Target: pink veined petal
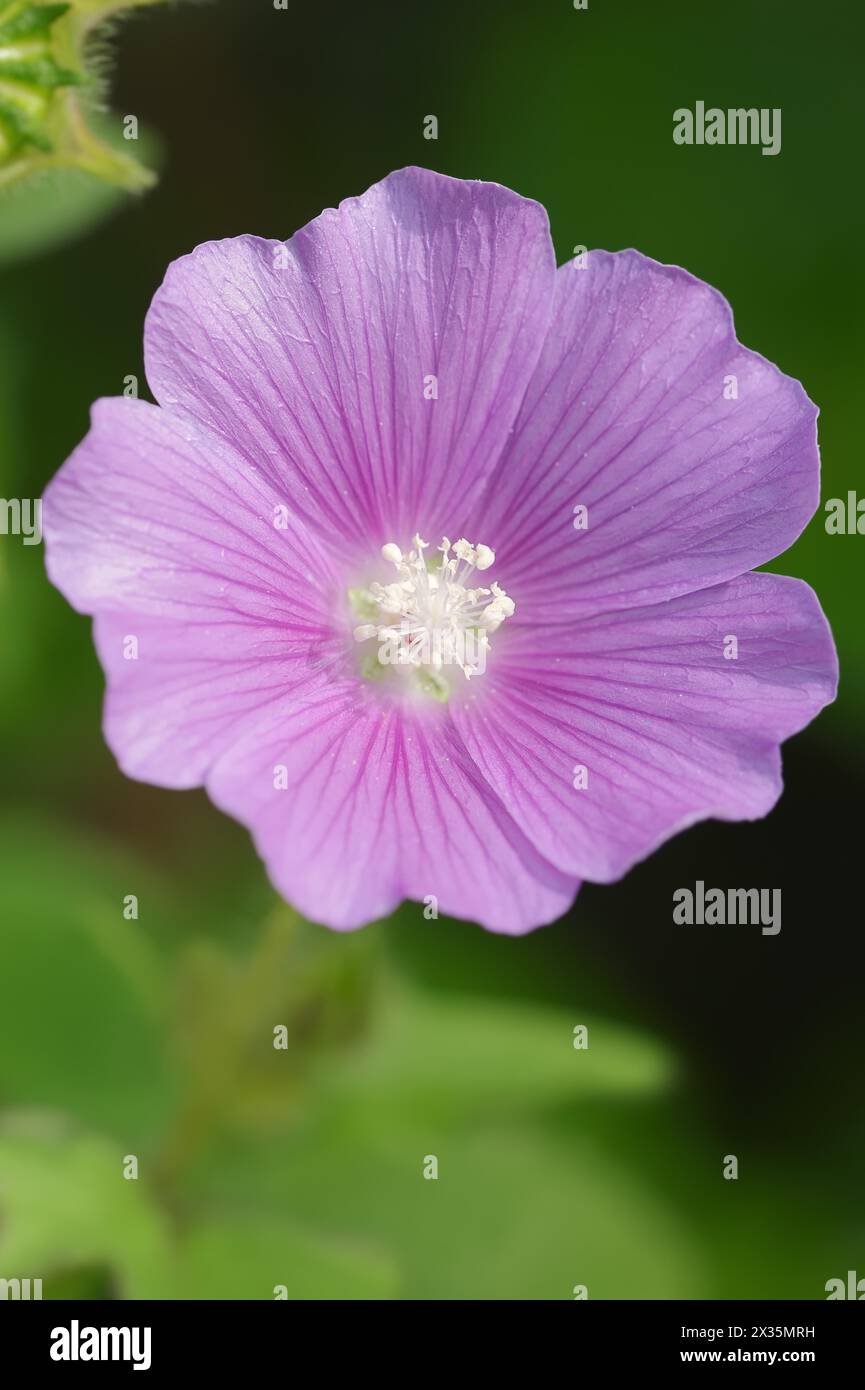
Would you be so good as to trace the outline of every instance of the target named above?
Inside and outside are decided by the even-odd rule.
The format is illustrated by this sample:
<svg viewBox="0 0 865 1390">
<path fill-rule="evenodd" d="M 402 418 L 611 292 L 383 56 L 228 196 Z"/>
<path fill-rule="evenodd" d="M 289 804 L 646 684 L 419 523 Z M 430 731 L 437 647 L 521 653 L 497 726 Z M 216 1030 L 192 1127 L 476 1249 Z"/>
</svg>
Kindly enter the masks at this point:
<svg viewBox="0 0 865 1390">
<path fill-rule="evenodd" d="M 203 245 L 172 265 L 150 308 L 145 335 L 147 378 L 161 405 L 212 424 L 250 462 L 263 469 L 303 520 L 339 543 L 367 550 L 391 539 L 406 544 L 417 529 L 429 530 L 434 543 L 455 524 L 501 453 L 540 351 L 551 315 L 555 262 L 544 208 L 498 185 L 458 180 L 411 167 L 392 174 L 360 196 L 324 212 L 285 243 L 247 236 Z"/>
<path fill-rule="evenodd" d="M 838 668 L 831 634 L 813 591 L 800 580 L 752 572 L 724 584 L 634 612 L 612 612 L 560 628 L 513 631 L 507 644 L 500 640 L 487 673 L 472 682 L 470 698 L 453 706 L 453 718 L 480 771 L 539 851 L 564 872 L 595 881 L 613 881 L 676 832 L 707 816 L 727 820 L 760 818 L 772 808 L 782 789 L 778 743 L 804 727 L 834 697 Z"/>
<path fill-rule="evenodd" d="M 265 712 L 210 772 L 206 787 L 215 804 L 248 826 L 276 888 L 310 918 L 339 929 L 352 929 L 391 912 L 404 899 L 434 899 L 440 912 L 473 920 L 494 931 L 516 935 L 557 918 L 567 909 L 579 885 L 573 876 L 563 875 L 537 853 L 491 792 L 462 745 L 445 710 L 417 718 L 339 680 L 302 698 L 288 698 Z"/>
<path fill-rule="evenodd" d="M 91 430 L 45 491 L 43 516 L 48 574 L 74 607 L 96 617 L 96 641 L 109 684 L 105 735 L 127 773 L 168 786 L 194 786 L 250 714 L 288 689 L 315 678 L 315 653 L 333 647 L 334 598 L 343 583 L 330 557 L 283 506 L 269 481 L 240 460 L 231 448 L 198 424 L 178 422 L 158 407 L 123 398 L 96 403 Z"/>
<path fill-rule="evenodd" d="M 45 490 L 43 511 L 48 575 L 76 609 L 85 613 L 135 611 L 153 618 L 202 623 L 228 615 L 281 623 L 288 641 L 306 643 L 326 620 L 340 577 L 330 556 L 287 508 L 268 480 L 202 424 L 183 420 L 143 401 L 119 398 L 100 400 L 93 406 L 91 430 Z"/>
<path fill-rule="evenodd" d="M 637 253 L 591 251 L 583 270 L 570 263 L 557 271 L 554 319 L 511 439 L 471 523 L 499 553 L 502 582 L 517 601 L 520 616 L 555 622 L 659 601 L 732 578 L 783 552 L 803 529 L 819 500 L 819 459 L 816 440 L 816 411 L 800 384 L 737 342 L 729 306 L 719 293 L 679 268 L 661 265 Z M 587 529 L 574 529 L 578 505 L 588 508 Z"/>
<path fill-rule="evenodd" d="M 254 622 L 231 615 L 200 623 L 155 620 L 131 613 L 99 613 L 94 620 L 94 638 L 107 681 L 103 725 L 104 736 L 125 775 L 174 789 L 198 787 L 219 758 L 265 710 L 292 697 L 305 697 L 334 671 L 343 672 L 351 659 L 338 635 L 325 632 L 303 641 L 287 642 L 285 630 L 279 622 Z M 135 640 L 134 659 L 129 658 L 130 637 Z"/>
</svg>

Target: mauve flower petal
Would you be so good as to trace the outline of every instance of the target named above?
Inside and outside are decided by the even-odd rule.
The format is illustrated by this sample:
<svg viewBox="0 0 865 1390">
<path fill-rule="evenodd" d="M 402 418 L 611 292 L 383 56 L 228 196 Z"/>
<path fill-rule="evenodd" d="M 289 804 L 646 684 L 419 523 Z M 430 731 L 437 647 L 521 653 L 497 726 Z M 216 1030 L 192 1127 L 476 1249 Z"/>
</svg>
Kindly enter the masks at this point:
<svg viewBox="0 0 865 1390">
<path fill-rule="evenodd" d="M 370 549 L 389 539 L 405 545 L 419 527 L 435 542 L 455 523 L 502 451 L 542 345 L 551 315 L 556 266 L 544 208 L 498 185 L 457 180 L 411 167 L 392 174 L 360 196 L 324 212 L 285 244 L 248 236 L 206 244 L 172 264 L 149 312 L 145 334 L 147 379 L 161 405 L 206 421 L 232 442 L 240 454 L 267 472 L 301 517 L 339 543 Z M 438 399 L 424 399 L 424 382 L 436 376 Z"/>
<path fill-rule="evenodd" d="M 352 929 L 391 912 L 402 900 L 435 897 L 440 912 L 473 920 L 494 931 L 516 935 L 557 918 L 567 909 L 579 885 L 572 876 L 562 875 L 536 852 L 491 792 L 462 745 L 444 708 L 412 716 L 349 683 L 336 681 L 303 697 L 286 699 L 248 725 L 244 738 L 225 755 L 208 777 L 207 790 L 216 805 L 248 826 L 276 888 L 308 917 L 338 929 Z M 276 787 L 282 767 L 287 787 Z"/>
<path fill-rule="evenodd" d="M 94 637 L 107 682 L 103 726 L 104 736 L 124 774 L 157 785 L 178 789 L 201 786 L 209 770 L 260 712 L 293 694 L 298 698 L 319 684 L 325 652 L 339 644 L 326 634 L 299 643 L 289 643 L 279 622 L 253 622 L 227 614 L 217 620 L 195 623 L 156 620 L 130 613 L 96 615 Z M 125 647 L 130 633 L 135 636 L 139 650 L 136 660 L 125 659 Z"/>
<path fill-rule="evenodd" d="M 102 400 L 94 406 L 91 430 L 45 491 L 43 517 L 48 574 L 77 610 L 97 616 L 96 639 L 109 684 L 105 735 L 125 772 L 167 786 L 196 786 L 233 731 L 263 703 L 310 676 L 309 652 L 330 638 L 333 597 L 342 584 L 328 556 L 291 514 L 274 521 L 279 500 L 271 485 L 200 424 L 180 423 L 157 407 L 131 399 Z M 137 660 L 123 656 L 127 637 L 138 640 Z"/>
<path fill-rule="evenodd" d="M 89 613 L 133 610 L 151 617 L 202 623 L 228 615 L 281 624 L 288 642 L 303 644 L 318 633 L 340 578 L 328 554 L 289 511 L 274 524 L 281 500 L 268 481 L 198 422 L 183 421 L 144 401 L 116 398 L 95 402 L 90 431 L 44 491 L 44 526 L 48 575 L 76 609 Z"/>
<path fill-rule="evenodd" d="M 480 770 L 537 849 L 562 870 L 594 881 L 613 881 L 676 832 L 707 816 L 727 820 L 756 819 L 770 811 L 782 789 L 778 743 L 804 727 L 834 697 L 838 668 L 831 634 L 814 593 L 802 580 L 752 572 L 724 584 L 645 609 L 601 615 L 564 628 L 512 630 L 508 644 L 500 641 L 486 672 L 472 682 L 470 698 L 453 705 L 454 720 Z M 732 635 L 738 639 L 738 659 L 724 659 L 724 643 Z M 580 765 L 588 770 L 587 786 L 576 790 L 573 771 Z"/>
<path fill-rule="evenodd" d="M 568 263 L 557 272 L 553 323 L 510 442 L 471 525 L 499 552 L 502 580 L 524 617 L 559 620 L 656 602 L 732 578 L 776 556 L 792 543 L 814 512 L 820 493 L 815 409 L 800 384 L 737 342 L 729 305 L 719 293 L 679 268 L 661 265 L 637 253 L 591 251 L 584 270 Z M 588 530 L 574 530 L 574 506 L 588 507 Z M 737 378 L 738 398 L 725 400 L 725 378 Z"/>
</svg>

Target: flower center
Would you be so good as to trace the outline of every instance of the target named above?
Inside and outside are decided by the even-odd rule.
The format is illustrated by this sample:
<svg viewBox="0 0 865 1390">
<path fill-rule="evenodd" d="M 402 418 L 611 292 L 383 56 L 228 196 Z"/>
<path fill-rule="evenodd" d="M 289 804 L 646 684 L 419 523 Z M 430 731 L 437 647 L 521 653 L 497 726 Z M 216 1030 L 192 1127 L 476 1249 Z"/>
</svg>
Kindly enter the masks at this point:
<svg viewBox="0 0 865 1390">
<path fill-rule="evenodd" d="M 461 539 L 453 545 L 445 536 L 428 563 L 425 553 L 430 546 L 416 534 L 407 556 L 392 541 L 381 547 L 382 558 L 394 567 L 397 576 L 389 583 L 372 582 L 366 589 L 351 591 L 354 610 L 366 620 L 354 630 L 355 639 L 362 643 L 377 640 L 377 665 L 403 668 L 414 674 L 423 693 L 446 700 L 449 692 L 448 672 L 460 670 L 467 680 L 485 670 L 490 635 L 515 611 L 514 602 L 495 581 L 487 587 L 471 584 L 477 573 L 488 570 L 495 563 L 495 554 L 488 546 Z"/>
</svg>

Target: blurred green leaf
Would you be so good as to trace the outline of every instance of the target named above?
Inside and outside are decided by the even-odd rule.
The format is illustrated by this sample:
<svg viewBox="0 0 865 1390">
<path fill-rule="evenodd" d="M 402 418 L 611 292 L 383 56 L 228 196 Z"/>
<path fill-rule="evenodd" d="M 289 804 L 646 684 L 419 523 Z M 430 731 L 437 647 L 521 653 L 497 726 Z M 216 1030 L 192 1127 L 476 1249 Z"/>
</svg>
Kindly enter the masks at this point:
<svg viewBox="0 0 865 1390">
<path fill-rule="evenodd" d="M 185 1299 L 274 1299 L 276 1286 L 284 1286 L 288 1299 L 385 1299 L 394 1297 L 398 1289 L 397 1273 L 392 1261 L 373 1251 L 313 1234 L 286 1221 L 281 1219 L 247 1223 L 233 1222 L 206 1225 L 192 1231 L 184 1243 L 178 1259 L 175 1295 Z"/>
<path fill-rule="evenodd" d="M 589 1298 L 665 1298 L 706 1296 L 706 1274 L 694 1239 L 672 1206 L 664 1203 L 640 1175 L 638 1157 L 626 1168 L 588 1137 L 575 1134 L 567 1144 L 554 1143 L 539 1127 L 507 1124 L 439 1143 L 432 1133 L 427 1141 L 439 1160 L 438 1180 L 423 1180 L 419 1161 L 411 1165 L 409 1153 L 394 1154 L 386 1173 L 364 1172 L 369 1183 L 359 1200 L 378 1231 L 391 1229 L 407 1272 L 407 1296 L 416 1299 L 440 1298 L 443 1287 L 453 1299 L 571 1299 L 575 1284 L 586 1285 Z"/>
<path fill-rule="evenodd" d="M 589 1283 L 592 1296 L 677 1296 L 692 1293 L 706 1281 L 689 1232 L 639 1168 L 597 1145 L 579 1116 L 601 1103 L 614 1107 L 640 1097 L 645 1124 L 652 1097 L 668 1088 L 675 1074 L 671 1059 L 655 1041 L 588 1015 L 417 990 L 383 966 L 368 1034 L 346 1048 L 318 1056 L 312 1080 L 286 1106 L 281 1136 L 252 1140 L 249 1129 L 212 1135 L 207 1153 L 175 1174 L 177 1200 L 195 1210 L 218 1209 L 253 1225 L 303 1220 L 360 1243 L 383 1243 L 397 1255 L 401 1292 L 409 1297 L 568 1298 L 575 1283 Z M 589 1049 L 573 1049 L 574 1024 L 588 1024 Z M 424 1164 L 432 1154 L 440 1164 L 438 1180 L 424 1179 Z M 295 1075 L 292 1051 L 275 1055 L 289 1078 Z M 545 1116 L 567 1115 L 564 1135 Z M 342 1296 L 333 1280 L 325 1297 Z M 298 923 L 299 934 L 316 930 Z"/>
<path fill-rule="evenodd" d="M 254 949 L 244 953 L 230 953 L 209 942 L 193 944 L 183 952 L 175 982 L 170 1024 L 182 1087 L 181 1100 L 161 1147 L 158 1164 L 162 1182 L 169 1185 L 193 1162 L 215 1133 L 234 1127 L 254 1131 L 285 1127 L 306 1099 L 305 1088 L 317 1057 L 339 1055 L 362 1034 L 367 1018 L 373 937 L 340 939 L 299 919 L 285 904 L 279 902 L 262 925 Z"/>
<path fill-rule="evenodd" d="M 6 1277 L 43 1279 L 43 1297 L 63 1297 L 83 1269 L 108 1271 L 116 1296 L 127 1298 L 164 1297 L 168 1248 L 164 1222 L 148 1196 L 145 1182 L 123 1177 L 123 1146 L 80 1132 L 60 1118 L 47 1114 L 7 1117 L 0 1127 L 0 1267 Z"/>
<path fill-rule="evenodd" d="M 42 172 L 0 194 L 0 267 L 43 253 L 87 231 L 120 204 L 126 196 L 123 191 L 104 183 L 92 176 L 75 170 L 52 170 Z"/>
<path fill-rule="evenodd" d="M 416 1112 L 455 1118 L 540 1107 L 555 1102 L 583 1100 L 599 1094 L 624 1097 L 654 1093 L 669 1086 L 675 1074 L 672 1059 L 658 1042 L 627 1027 L 596 1018 L 576 1006 L 572 1012 L 524 1003 L 410 989 L 391 978 L 381 990 L 372 1038 L 330 1075 L 319 1078 L 323 1088 L 332 1087 L 369 1117 L 381 1107 L 406 1115 Z M 574 1027 L 587 1026 L 588 1048 L 574 1049 Z"/>
<path fill-rule="evenodd" d="M 625 1160 L 594 1139 L 573 1114 L 566 1135 L 534 1117 L 467 1124 L 457 1131 L 440 1126 L 433 1114 L 427 1121 L 396 1116 L 362 1133 L 343 1115 L 331 1108 L 283 1140 L 222 1146 L 187 1177 L 189 1200 L 234 1211 L 262 1224 L 294 1215 L 360 1243 L 384 1244 L 392 1253 L 400 1273 L 400 1296 L 411 1298 L 570 1299 L 575 1283 L 587 1284 L 590 1297 L 659 1298 L 712 1296 L 712 1272 L 700 1250 L 695 1229 L 642 1169 L 639 1147 Z M 423 1177 L 431 1156 L 438 1161 L 437 1179 Z M 651 1112 L 641 1111 L 641 1125 L 652 1124 Z"/>
<path fill-rule="evenodd" d="M 104 854 L 104 846 L 47 826 L 26 828 L 7 820 L 0 825 L 0 1035 L 0 1103 L 51 1106 L 70 1111 L 94 1127 L 130 1135 L 146 1134 L 170 1112 L 174 1093 L 164 1051 L 163 968 L 141 922 L 123 917 L 124 896 L 136 893 L 142 913 L 152 909 L 145 886 L 152 880 L 145 870 Z"/>
<path fill-rule="evenodd" d="M 130 196 L 128 191 L 82 170 L 46 167 L 0 191 L 0 268 L 49 252 L 86 233 L 126 202 Z M 154 166 L 161 163 L 162 147 L 154 134 L 143 131 L 135 145 L 145 163 Z M 117 120 L 112 125 L 94 119 L 106 144 L 121 150 L 124 143 L 116 134 Z"/>
</svg>

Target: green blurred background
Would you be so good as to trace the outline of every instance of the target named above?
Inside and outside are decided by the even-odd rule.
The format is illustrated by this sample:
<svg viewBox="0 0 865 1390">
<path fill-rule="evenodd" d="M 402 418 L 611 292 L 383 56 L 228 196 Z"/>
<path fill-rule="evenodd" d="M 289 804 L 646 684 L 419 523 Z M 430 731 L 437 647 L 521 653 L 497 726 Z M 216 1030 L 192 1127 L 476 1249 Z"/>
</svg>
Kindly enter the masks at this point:
<svg viewBox="0 0 865 1390">
<path fill-rule="evenodd" d="M 862 537 L 827 536 L 820 513 L 775 570 L 804 577 L 818 589 L 841 649 L 840 701 L 785 750 L 787 791 L 765 823 L 696 826 L 611 888 L 586 887 L 566 921 L 517 941 L 403 908 L 392 920 L 344 938 L 297 920 L 272 892 L 246 834 L 197 794 L 161 791 L 123 779 L 100 738 L 101 678 L 87 625 L 45 581 L 42 550 L 0 537 L 0 706 L 3 723 L 0 855 L 0 1277 L 43 1277 L 45 1296 L 271 1298 L 280 1284 L 291 1298 L 570 1298 L 581 1283 L 591 1298 L 823 1297 L 826 1280 L 864 1269 L 860 856 L 865 660 L 861 629 Z M 860 14 L 846 0 L 729 0 L 723 4 L 549 0 L 542 3 L 298 4 L 281 13 L 267 0 L 147 8 L 115 34 L 112 110 L 137 114 L 164 168 L 156 191 L 135 202 L 71 177 L 0 202 L 0 494 L 33 498 L 85 432 L 90 402 L 143 375 L 141 321 L 168 262 L 202 241 L 244 232 L 280 237 L 404 163 L 505 183 L 548 207 L 560 261 L 578 244 L 639 250 L 686 267 L 728 295 L 742 340 L 800 379 L 820 407 L 825 499 L 862 486 L 862 111 Z M 783 931 L 673 927 L 671 893 L 701 877 L 707 884 L 782 886 Z M 706 104 L 783 108 L 783 151 L 772 159 L 752 147 L 684 148 L 672 144 L 672 110 Z M 123 897 L 139 896 L 139 921 L 123 920 Z M 739 1181 L 721 1177 L 726 1154 L 739 1156 Z M 422 139 L 425 115 L 439 117 L 439 140 Z M 138 1156 L 139 1180 L 123 1180 L 125 1156 Z M 571 1046 L 579 1023 L 589 1025 L 588 1051 Z M 438 1156 L 439 1180 L 422 1178 L 426 1155 Z M 277 1024 L 288 1026 L 287 1050 L 272 1047 Z"/>
</svg>

